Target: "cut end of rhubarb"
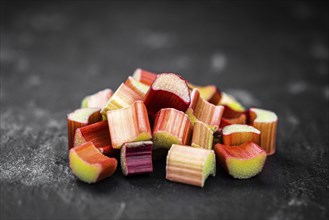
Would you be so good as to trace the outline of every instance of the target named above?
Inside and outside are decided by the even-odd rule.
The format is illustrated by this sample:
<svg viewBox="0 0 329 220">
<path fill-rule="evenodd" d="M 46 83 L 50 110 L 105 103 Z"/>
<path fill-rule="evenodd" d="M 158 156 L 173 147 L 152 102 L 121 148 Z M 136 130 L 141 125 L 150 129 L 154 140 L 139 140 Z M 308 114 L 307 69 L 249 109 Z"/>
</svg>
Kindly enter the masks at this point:
<svg viewBox="0 0 329 220">
<path fill-rule="evenodd" d="M 215 144 L 215 151 L 218 159 L 221 165 L 227 170 L 229 174 L 235 178 L 240 179 L 245 179 L 250 178 L 256 175 L 262 171 L 265 162 L 267 157 L 266 153 L 261 147 L 256 144 L 252 142 L 248 142 L 238 146 L 228 146 L 220 144 Z"/>
<path fill-rule="evenodd" d="M 277 121 L 278 119 L 277 115 L 274 112 L 266 110 L 255 108 L 250 108 L 249 111 L 251 115 L 251 118 L 252 122 L 256 122 L 269 123 Z"/>
<path fill-rule="evenodd" d="M 180 97 L 186 102 L 190 102 L 190 95 L 186 80 L 176 74 L 170 73 L 163 73 L 159 75 L 158 76 L 152 85 L 153 90 L 164 90 L 175 94 Z"/>
<path fill-rule="evenodd" d="M 260 138 L 261 132 L 257 129 L 252 126 L 239 124 L 232 124 L 234 125 L 229 125 L 224 127 L 222 131 L 222 134 L 223 144 L 231 146 L 234 145 L 238 145 L 251 141 L 257 144 L 260 144 Z"/>
<path fill-rule="evenodd" d="M 169 151 L 167 156 L 166 175 L 166 179 L 177 182 L 203 187 L 206 179 L 210 175 L 215 176 L 216 172 L 216 168 L 215 157 L 214 151 L 198 148 L 194 148 L 189 146 L 177 145 L 174 144 Z"/>
<path fill-rule="evenodd" d="M 120 158 L 122 171 L 125 176 L 151 173 L 153 172 L 152 157 L 152 141 L 143 141 L 139 142 L 127 143 L 122 146 L 121 151 Z"/>
<path fill-rule="evenodd" d="M 80 108 L 82 109 L 78 109 L 73 112 L 67 115 L 69 120 L 81 123 L 88 123 L 88 120 L 89 122 L 91 116 L 95 114 L 99 113 L 100 109 L 101 108 Z"/>
<path fill-rule="evenodd" d="M 94 183 L 112 175 L 116 169 L 117 165 L 117 159 L 107 157 L 100 153 L 98 149 L 94 146 L 92 142 L 88 142 L 70 150 L 69 155 L 70 166 L 72 173 L 82 181 L 89 183 Z"/>
<path fill-rule="evenodd" d="M 224 92 L 222 92 L 221 95 L 222 95 L 220 100 L 218 104 L 219 105 L 225 105 L 229 107 L 233 110 L 235 111 L 239 111 L 241 112 L 245 111 L 245 109 L 233 96 L 228 94 Z"/>
<path fill-rule="evenodd" d="M 233 133 L 246 132 L 251 132 L 253 133 L 260 134 L 260 131 L 255 128 L 252 126 L 240 124 L 232 124 L 234 125 L 229 125 L 224 127 L 222 131 L 223 135 L 229 135 Z"/>
<path fill-rule="evenodd" d="M 157 132 L 153 134 L 154 149 L 164 148 L 166 149 L 170 149 L 173 144 L 182 144 L 182 140 L 181 140 L 175 136 L 167 132 Z"/>
</svg>

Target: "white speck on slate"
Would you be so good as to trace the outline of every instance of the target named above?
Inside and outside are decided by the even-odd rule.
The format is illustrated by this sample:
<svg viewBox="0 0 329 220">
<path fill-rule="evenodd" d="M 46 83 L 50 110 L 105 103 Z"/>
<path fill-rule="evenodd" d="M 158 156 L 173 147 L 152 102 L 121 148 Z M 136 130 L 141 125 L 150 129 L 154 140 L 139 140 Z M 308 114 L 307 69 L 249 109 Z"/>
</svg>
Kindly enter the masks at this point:
<svg viewBox="0 0 329 220">
<path fill-rule="evenodd" d="M 160 49 L 166 47 L 164 46 L 168 46 L 169 43 L 172 43 L 172 39 L 170 38 L 169 34 L 156 32 L 147 32 L 141 35 L 141 41 L 147 46 L 153 49 Z"/>
<path fill-rule="evenodd" d="M 328 99 L 329 101 L 329 86 L 327 86 L 323 89 L 324 97 L 327 101 Z"/>
<path fill-rule="evenodd" d="M 295 94 L 295 95 L 299 94 L 303 92 L 307 89 L 308 85 L 305 82 L 301 81 L 295 81 L 297 82 L 292 82 L 289 84 L 288 85 L 288 90 L 291 94 Z"/>
<path fill-rule="evenodd" d="M 126 203 L 125 202 L 121 202 L 120 205 L 120 206 L 117 212 L 114 216 L 113 219 L 116 220 L 120 219 L 126 207 Z"/>
<path fill-rule="evenodd" d="M 211 66 L 213 70 L 214 70 L 216 74 L 219 74 L 225 69 L 227 62 L 226 56 L 220 53 L 216 53 L 212 55 L 211 60 Z"/>
</svg>

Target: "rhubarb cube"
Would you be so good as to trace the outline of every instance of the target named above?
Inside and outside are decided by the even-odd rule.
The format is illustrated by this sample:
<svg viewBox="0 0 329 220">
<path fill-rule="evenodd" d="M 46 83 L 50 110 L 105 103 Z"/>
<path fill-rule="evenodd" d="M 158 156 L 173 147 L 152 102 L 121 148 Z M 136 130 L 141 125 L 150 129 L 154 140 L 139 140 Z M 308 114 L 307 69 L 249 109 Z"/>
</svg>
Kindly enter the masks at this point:
<svg viewBox="0 0 329 220">
<path fill-rule="evenodd" d="M 125 176 L 143 174 L 152 173 L 153 171 L 152 158 L 152 141 L 142 141 L 140 142 L 136 142 L 126 143 L 122 146 L 121 151 L 121 165 L 122 171 Z"/>
<path fill-rule="evenodd" d="M 146 108 L 142 101 L 135 101 L 131 106 L 124 108 L 116 110 L 112 110 L 107 112 L 108 123 L 112 145 L 114 149 L 120 149 L 123 144 L 129 142 L 146 141 L 151 139 L 152 135 L 150 125 Z"/>
<path fill-rule="evenodd" d="M 87 142 L 79 146 L 72 148 L 69 153 L 69 160 L 70 166 L 72 173 L 82 181 L 89 183 L 94 183 L 99 181 L 110 176 L 115 172 L 117 165 L 117 160 L 113 158 L 106 157 L 96 148 L 92 142 Z"/>
</svg>

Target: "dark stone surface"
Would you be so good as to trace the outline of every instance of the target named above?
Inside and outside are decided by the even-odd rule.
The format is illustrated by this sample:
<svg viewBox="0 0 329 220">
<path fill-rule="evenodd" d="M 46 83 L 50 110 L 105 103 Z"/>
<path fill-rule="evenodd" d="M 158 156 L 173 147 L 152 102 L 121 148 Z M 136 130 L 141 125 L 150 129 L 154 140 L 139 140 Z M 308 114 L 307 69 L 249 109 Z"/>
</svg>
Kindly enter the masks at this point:
<svg viewBox="0 0 329 220">
<path fill-rule="evenodd" d="M 201 219 L 328 219 L 329 184 L 328 155 L 328 104 L 329 96 L 328 73 L 328 16 L 326 3 L 312 4 L 300 1 L 265 4 L 260 2 L 248 3 L 237 2 L 231 3 L 220 2 L 206 3 L 191 2 L 175 3 L 87 2 L 25 2 L 1 2 L 1 141 L 0 172 L 1 194 L 0 198 L 1 219 L 59 219 L 63 218 L 92 219 L 172 218 Z M 233 180 L 219 166 L 216 177 L 209 177 L 203 189 L 165 181 L 165 160 L 155 162 L 155 171 L 153 175 L 125 178 L 119 168 L 113 177 L 93 185 L 87 185 L 77 180 L 70 172 L 67 159 L 66 114 L 79 107 L 80 101 L 84 96 L 107 87 L 115 90 L 137 66 L 157 72 L 177 72 L 193 82 L 203 85 L 213 83 L 221 89 L 234 95 L 247 106 L 254 105 L 275 111 L 279 117 L 277 153 L 269 158 L 262 173 L 256 177 L 248 180 Z"/>
</svg>

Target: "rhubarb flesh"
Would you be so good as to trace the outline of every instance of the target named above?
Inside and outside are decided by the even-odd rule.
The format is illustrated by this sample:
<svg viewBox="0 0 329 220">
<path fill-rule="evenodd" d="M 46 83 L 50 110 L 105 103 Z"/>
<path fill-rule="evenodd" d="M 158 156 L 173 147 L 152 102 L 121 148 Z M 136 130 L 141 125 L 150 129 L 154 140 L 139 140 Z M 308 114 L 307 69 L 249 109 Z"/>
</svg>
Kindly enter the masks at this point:
<svg viewBox="0 0 329 220">
<path fill-rule="evenodd" d="M 219 162 L 229 174 L 235 178 L 240 179 L 246 179 L 254 176 L 261 172 L 265 163 L 267 156 L 266 151 L 256 144 L 252 142 L 247 142 L 243 144 L 238 146 L 229 146 L 221 144 L 216 144 L 214 148 Z"/>
<path fill-rule="evenodd" d="M 192 93 L 191 94 L 191 102 L 188 111 L 187 111 L 189 115 L 193 114 L 194 115 L 189 117 L 191 117 L 195 116 L 195 118 L 209 125 L 214 127 L 215 130 L 217 130 L 220 124 L 222 116 L 224 111 L 224 107 L 222 106 L 216 106 L 210 103 L 204 99 L 200 96 L 200 93 L 197 89 L 193 89 Z M 196 121 L 193 119 L 191 119 L 192 123 Z"/>
<path fill-rule="evenodd" d="M 261 131 L 260 140 L 260 146 L 265 149 L 265 150 L 269 156 L 275 153 L 276 149 L 276 138 L 278 119 L 277 115 L 273 112 L 266 110 L 255 108 L 250 108 L 249 110 L 249 114 L 250 122 L 254 127 Z"/>
<path fill-rule="evenodd" d="M 101 111 L 101 112 L 106 118 L 106 115 L 107 111 L 112 110 L 114 110 L 128 107 L 133 104 L 134 101 L 142 100 L 142 96 L 141 96 L 136 92 L 128 86 L 122 83 L 112 96 L 108 101 L 105 106 Z"/>
<path fill-rule="evenodd" d="M 71 113 L 67 115 L 68 133 L 68 149 L 71 149 L 74 145 L 74 138 L 76 130 L 77 129 L 85 126 L 102 120 L 102 117 L 100 113 L 100 108 L 80 108 L 82 109 L 78 109 Z"/>
<path fill-rule="evenodd" d="M 113 93 L 111 89 L 104 89 L 92 95 L 88 96 L 83 99 L 81 104 L 81 108 L 85 108 L 89 107 L 94 108 L 101 108 L 101 109 L 105 106 L 107 102 L 111 97 Z"/>
<path fill-rule="evenodd" d="M 129 87 L 137 93 L 143 98 L 147 92 L 150 87 L 151 86 L 148 86 L 138 81 L 131 77 L 128 77 L 128 78 L 125 83 L 125 85 L 127 85 Z"/>
<path fill-rule="evenodd" d="M 152 158 L 152 141 L 143 141 L 139 142 L 126 143 L 122 146 L 121 151 L 120 158 L 122 171 L 125 176 L 143 174 L 152 173 L 153 171 Z"/>
<path fill-rule="evenodd" d="M 133 78 L 138 81 L 146 85 L 151 86 L 155 79 L 156 79 L 157 75 L 157 74 L 138 68 L 139 69 L 136 69 L 133 75 Z"/>
<path fill-rule="evenodd" d="M 191 146 L 201 148 L 208 149 L 212 149 L 213 139 L 213 132 L 207 125 L 200 121 L 196 121 L 193 126 L 193 130 Z"/>
<path fill-rule="evenodd" d="M 182 145 L 188 144 L 191 134 L 192 126 L 190 121 L 188 117 L 184 112 L 171 108 L 166 108 L 160 110 L 157 115 L 155 121 L 153 131 L 153 145 L 154 149 L 163 148 L 169 149 L 172 144 L 184 144 Z"/>
<path fill-rule="evenodd" d="M 231 146 L 234 145 L 234 146 L 242 144 L 246 142 L 251 141 L 257 144 L 261 143 L 260 142 L 260 138 L 261 132 L 257 129 L 252 126 L 246 125 L 236 124 L 232 124 L 234 125 L 225 126 L 222 131 L 222 137 L 224 146 L 225 145 Z"/>
<path fill-rule="evenodd" d="M 116 110 L 112 110 L 107 112 L 108 123 L 112 145 L 116 149 L 120 149 L 123 144 L 127 142 L 147 141 L 151 139 L 152 135 L 148 117 L 146 107 L 142 101 L 136 101 L 129 107 Z"/>
<path fill-rule="evenodd" d="M 224 92 L 221 93 L 221 98 L 217 105 L 220 105 L 227 106 L 233 110 L 241 112 L 245 111 L 245 109 L 233 96 L 228 94 Z"/>
<path fill-rule="evenodd" d="M 181 111 L 185 112 L 188 107 L 190 103 L 190 93 L 187 84 L 186 80 L 179 76 L 175 74 L 171 73 L 164 73 L 157 75 L 157 77 L 151 86 L 144 98 L 144 103 L 147 108 L 149 116 L 151 121 L 153 121 L 157 112 L 164 108 L 174 108 Z"/>
<path fill-rule="evenodd" d="M 111 144 L 110 136 L 109 132 L 108 123 L 107 121 L 102 121 L 76 129 L 74 140 L 74 146 L 78 146 L 86 142 L 92 141 L 96 148 L 103 148 L 107 146 L 108 146 L 106 153 L 110 153 L 112 147 Z M 104 150 L 100 151 L 103 152 Z"/>
<path fill-rule="evenodd" d="M 69 160 L 70 166 L 72 173 L 82 181 L 89 183 L 94 183 L 99 181 L 110 176 L 115 172 L 117 165 L 117 160 L 113 158 L 106 157 L 94 146 L 92 142 L 87 142 L 79 146 L 72 148 L 69 153 Z"/>
<path fill-rule="evenodd" d="M 195 148 L 188 146 L 178 145 L 174 144 L 168 152 L 166 166 L 166 179 L 171 181 L 183 183 L 201 187 L 203 187 L 208 176 L 211 175 L 215 176 L 216 172 L 216 168 L 215 155 L 213 150 L 208 150 L 199 148 Z"/>
</svg>

